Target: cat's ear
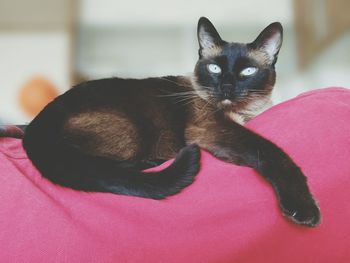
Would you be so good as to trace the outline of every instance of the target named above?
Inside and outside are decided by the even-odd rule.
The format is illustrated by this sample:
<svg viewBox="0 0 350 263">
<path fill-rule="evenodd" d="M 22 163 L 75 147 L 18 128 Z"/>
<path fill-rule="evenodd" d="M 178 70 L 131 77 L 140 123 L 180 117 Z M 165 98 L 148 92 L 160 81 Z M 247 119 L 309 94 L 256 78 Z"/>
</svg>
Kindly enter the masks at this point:
<svg viewBox="0 0 350 263">
<path fill-rule="evenodd" d="M 197 33 L 199 45 L 200 46 L 199 53 L 200 56 L 204 56 L 215 55 L 220 48 L 219 47 L 222 42 L 223 42 L 220 36 L 215 28 L 211 22 L 205 17 L 201 17 L 198 22 Z"/>
<path fill-rule="evenodd" d="M 279 51 L 282 44 L 283 36 L 283 29 L 282 25 L 278 22 L 274 22 L 265 28 L 253 42 L 248 45 L 254 49 L 258 49 L 262 51 L 266 54 L 268 62 L 272 64 L 276 62 Z"/>
</svg>

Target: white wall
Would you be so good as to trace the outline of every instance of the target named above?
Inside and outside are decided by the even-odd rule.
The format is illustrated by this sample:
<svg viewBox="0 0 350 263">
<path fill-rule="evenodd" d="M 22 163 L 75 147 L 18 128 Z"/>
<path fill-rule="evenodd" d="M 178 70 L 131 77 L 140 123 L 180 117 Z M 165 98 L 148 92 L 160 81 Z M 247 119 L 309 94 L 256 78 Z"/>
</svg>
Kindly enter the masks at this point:
<svg viewBox="0 0 350 263">
<path fill-rule="evenodd" d="M 252 25 L 263 25 L 275 21 L 280 21 L 285 24 L 289 24 L 293 21 L 292 0 L 266 0 L 262 1 L 252 0 L 186 0 L 146 0 L 148 1 L 132 0 L 123 1 L 119 0 L 81 0 L 81 23 L 85 24 L 102 25 L 138 25 L 153 24 L 191 25 L 201 16 L 207 16 L 215 20 L 218 25 L 227 25 L 226 24 L 247 26 Z"/>
<path fill-rule="evenodd" d="M 44 75 L 56 85 L 61 92 L 69 88 L 69 63 L 71 58 L 78 72 L 90 78 L 108 77 L 112 76 L 137 77 L 158 76 L 172 74 L 185 74 L 192 71 L 197 58 L 198 43 L 196 37 L 197 20 L 201 16 L 206 16 L 211 19 L 224 39 L 229 41 L 240 42 L 251 42 L 263 28 L 273 21 L 281 21 L 284 27 L 284 41 L 277 65 L 277 81 L 274 97 L 275 102 L 280 102 L 312 88 L 328 86 L 350 86 L 350 58 L 349 54 L 350 34 L 341 38 L 327 50 L 307 69 L 300 71 L 297 66 L 297 53 L 292 0 L 239 0 L 130 0 L 80 0 L 78 23 L 79 27 L 76 43 L 76 53 L 74 58 L 69 57 L 69 35 L 58 30 L 39 33 L 32 31 L 0 31 L 0 119 L 18 123 L 29 121 L 30 117 L 25 115 L 18 106 L 17 93 L 22 84 L 31 76 L 38 74 Z"/>
<path fill-rule="evenodd" d="M 19 91 L 24 84 L 33 77 L 39 75 L 48 79 L 61 93 L 69 88 L 69 55 L 68 51 L 69 47 L 68 36 L 66 33 L 34 32 L 0 32 L 0 121 L 4 123 L 14 123 L 21 124 L 29 121 L 32 117 L 25 114 L 18 104 L 18 95 Z"/>
<path fill-rule="evenodd" d="M 349 37 L 345 36 L 337 41 L 306 69 L 302 70 L 298 69 L 296 37 L 294 25 L 293 0 L 267 0 L 263 1 L 253 0 L 238 1 L 232 0 L 184 0 L 172 1 L 156 0 L 144 1 L 130 0 L 126 1 L 104 0 L 81 0 L 82 7 L 80 15 L 81 34 L 79 38 L 81 48 L 77 60 L 77 69 L 91 78 L 105 77 L 115 75 L 127 77 L 141 77 L 174 74 L 184 74 L 191 71 L 197 58 L 196 24 L 199 16 L 206 16 L 211 19 L 225 40 L 237 42 L 248 42 L 254 39 L 260 31 L 271 22 L 280 21 L 284 27 L 284 41 L 277 65 L 277 80 L 274 96 L 275 104 L 308 90 L 329 86 L 350 86 Z M 310 10 L 310 17 L 315 13 Z"/>
</svg>

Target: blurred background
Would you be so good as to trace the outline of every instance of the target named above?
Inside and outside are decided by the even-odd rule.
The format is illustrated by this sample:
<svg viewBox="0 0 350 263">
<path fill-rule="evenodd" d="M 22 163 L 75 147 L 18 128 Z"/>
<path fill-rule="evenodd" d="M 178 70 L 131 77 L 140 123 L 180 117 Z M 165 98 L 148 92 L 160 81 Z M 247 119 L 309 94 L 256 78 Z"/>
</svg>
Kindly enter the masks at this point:
<svg viewBox="0 0 350 263">
<path fill-rule="evenodd" d="M 259 32 L 271 22 L 280 21 L 284 27 L 284 41 L 277 65 L 277 81 L 273 97 L 275 104 L 308 90 L 330 86 L 350 87 L 350 0 L 247 0 L 243 1 L 229 0 L 214 1 L 210 0 L 152 0 L 142 1 L 130 0 L 126 1 L 116 0 L 0 0 L 0 122 L 5 123 L 13 123 L 18 124 L 30 121 L 40 109 L 56 96 L 82 80 L 115 76 L 138 78 L 152 76 L 186 74 L 192 71 L 196 62 L 198 46 L 196 36 L 197 21 L 200 16 L 206 16 L 215 24 L 223 39 L 236 42 L 249 42 L 255 39 Z"/>
</svg>

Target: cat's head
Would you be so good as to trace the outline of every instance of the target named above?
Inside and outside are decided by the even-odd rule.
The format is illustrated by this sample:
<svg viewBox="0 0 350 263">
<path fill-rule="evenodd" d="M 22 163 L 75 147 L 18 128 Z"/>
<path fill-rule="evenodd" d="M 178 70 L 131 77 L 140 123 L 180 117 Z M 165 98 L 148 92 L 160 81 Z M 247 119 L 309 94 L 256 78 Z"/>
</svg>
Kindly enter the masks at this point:
<svg viewBox="0 0 350 263">
<path fill-rule="evenodd" d="M 225 110 L 236 111 L 248 110 L 249 106 L 255 108 L 257 104 L 269 103 L 272 89 L 275 82 L 275 65 L 282 42 L 282 38 L 283 30 L 281 24 L 277 22 L 271 24 L 264 29 L 253 42 L 247 44 L 226 42 L 222 39 L 213 25 L 207 18 L 203 17 L 199 19 L 197 32 L 199 44 L 199 59 L 196 65 L 193 79 L 192 81 L 199 96 Z"/>
</svg>

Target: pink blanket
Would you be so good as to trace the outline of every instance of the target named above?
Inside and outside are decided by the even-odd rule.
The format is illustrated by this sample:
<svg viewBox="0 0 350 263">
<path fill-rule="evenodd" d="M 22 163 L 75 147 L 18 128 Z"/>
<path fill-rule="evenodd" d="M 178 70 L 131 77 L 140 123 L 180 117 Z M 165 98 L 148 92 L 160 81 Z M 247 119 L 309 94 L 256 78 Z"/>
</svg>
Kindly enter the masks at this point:
<svg viewBox="0 0 350 263">
<path fill-rule="evenodd" d="M 194 183 L 179 194 L 162 201 L 158 201 L 101 193 L 85 193 L 59 187 L 42 178 L 25 155 L 18 139 L 0 138 L 0 262 L 152 262 L 177 262 L 270 262 L 286 263 L 307 262 L 350 262 L 350 90 L 333 88 L 310 92 L 274 107 L 250 122 L 248 126 L 281 146 L 302 168 L 308 177 L 311 190 L 319 201 L 323 217 L 322 224 L 316 228 L 309 228 L 293 224 L 281 215 L 276 198 L 269 184 L 249 168 L 240 167 L 219 161 L 207 153 L 202 152 L 202 168 Z"/>
</svg>

